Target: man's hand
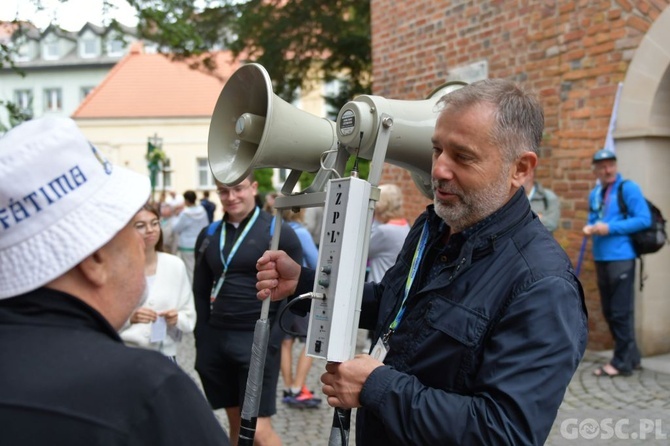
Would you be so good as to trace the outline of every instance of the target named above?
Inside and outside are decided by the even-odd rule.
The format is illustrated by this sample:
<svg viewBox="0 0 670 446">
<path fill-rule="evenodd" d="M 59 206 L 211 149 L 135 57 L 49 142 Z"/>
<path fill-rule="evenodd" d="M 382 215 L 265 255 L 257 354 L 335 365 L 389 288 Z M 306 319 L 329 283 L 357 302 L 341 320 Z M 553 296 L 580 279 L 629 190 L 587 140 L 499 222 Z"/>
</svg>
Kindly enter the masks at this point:
<svg viewBox="0 0 670 446">
<path fill-rule="evenodd" d="M 323 392 L 327 397 L 327 401 L 330 406 L 347 409 L 360 407 L 360 393 L 365 382 L 374 369 L 384 364 L 368 355 L 357 355 L 354 359 L 340 363 L 328 363 L 326 366 L 326 372 L 321 376 L 322 388 Z"/>
<path fill-rule="evenodd" d="M 283 299 L 295 293 L 302 267 L 291 258 L 283 251 L 266 251 L 261 258 L 258 259 L 256 266 L 258 271 L 256 289 L 258 290 L 257 297 L 262 300 L 270 297 L 274 301 Z"/>
<path fill-rule="evenodd" d="M 583 228 L 583 233 L 588 236 L 593 235 L 605 236 L 609 234 L 609 228 L 608 224 L 602 222 L 598 222 L 593 225 L 588 225 Z"/>
</svg>

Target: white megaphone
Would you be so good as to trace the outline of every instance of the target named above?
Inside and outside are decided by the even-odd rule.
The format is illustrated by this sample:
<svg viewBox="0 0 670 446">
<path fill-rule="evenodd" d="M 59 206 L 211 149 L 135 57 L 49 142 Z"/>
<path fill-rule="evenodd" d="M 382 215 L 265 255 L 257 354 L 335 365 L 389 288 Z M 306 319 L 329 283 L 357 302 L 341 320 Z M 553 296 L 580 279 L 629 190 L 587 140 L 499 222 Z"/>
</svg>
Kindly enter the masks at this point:
<svg viewBox="0 0 670 446">
<path fill-rule="evenodd" d="M 350 152 L 364 159 L 371 159 L 377 135 L 381 125 L 382 114 L 390 115 L 394 119 L 386 154 L 385 161 L 406 169 L 410 172 L 416 185 L 425 196 L 432 199 L 431 174 L 432 153 L 431 141 L 438 113 L 437 103 L 442 96 L 467 84 L 463 82 L 455 81 L 444 84 L 431 93 L 426 100 L 414 101 L 387 99 L 379 96 L 361 95 L 344 105 L 337 116 L 337 138 Z"/>
<path fill-rule="evenodd" d="M 273 94 L 270 77 L 261 65 L 253 63 L 240 67 L 226 83 L 218 98 L 210 124 L 208 143 L 208 157 L 213 176 L 220 182 L 228 186 L 233 186 L 243 181 L 253 169 L 270 167 L 312 172 L 320 170 L 322 153 L 338 148 L 334 122 L 298 109 Z"/>
</svg>

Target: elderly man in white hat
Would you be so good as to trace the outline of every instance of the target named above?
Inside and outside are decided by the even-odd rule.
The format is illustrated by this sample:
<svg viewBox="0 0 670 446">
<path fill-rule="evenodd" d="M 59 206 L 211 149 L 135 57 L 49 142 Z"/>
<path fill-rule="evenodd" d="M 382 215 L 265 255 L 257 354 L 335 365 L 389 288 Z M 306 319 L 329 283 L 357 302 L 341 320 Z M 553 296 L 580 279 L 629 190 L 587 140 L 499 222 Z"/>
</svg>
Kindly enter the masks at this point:
<svg viewBox="0 0 670 446">
<path fill-rule="evenodd" d="M 202 395 L 191 379 L 173 363 L 159 353 L 125 347 L 116 333 L 139 302 L 145 288 L 143 239 L 129 222 L 148 198 L 150 187 L 146 177 L 110 164 L 83 136 L 72 120 L 64 118 L 43 118 L 27 122 L 10 131 L 0 139 L 0 375 L 0 413 L 2 444 L 228 445 L 227 437 Z"/>
</svg>

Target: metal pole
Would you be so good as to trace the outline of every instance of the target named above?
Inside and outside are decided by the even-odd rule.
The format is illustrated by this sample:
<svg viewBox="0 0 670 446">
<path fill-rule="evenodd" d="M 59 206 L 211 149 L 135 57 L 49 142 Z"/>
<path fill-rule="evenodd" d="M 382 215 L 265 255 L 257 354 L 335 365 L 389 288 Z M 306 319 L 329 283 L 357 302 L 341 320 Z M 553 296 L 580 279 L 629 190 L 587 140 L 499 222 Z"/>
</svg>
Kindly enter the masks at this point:
<svg viewBox="0 0 670 446">
<path fill-rule="evenodd" d="M 262 383 L 270 331 L 269 314 L 271 299 L 267 298 L 262 303 L 261 314 L 256 323 L 246 386 L 245 397 L 241 412 L 241 424 L 238 442 L 238 446 L 253 446 L 262 388 Z M 278 212 L 275 221 L 274 231 L 269 250 L 278 250 L 282 222 L 281 213 Z"/>
<path fill-rule="evenodd" d="M 588 236 L 585 235 L 582 242 L 579 255 L 577 264 L 575 272 L 576 277 L 579 278 L 580 273 L 583 260 L 585 252 L 585 250 L 588 240 Z"/>
</svg>

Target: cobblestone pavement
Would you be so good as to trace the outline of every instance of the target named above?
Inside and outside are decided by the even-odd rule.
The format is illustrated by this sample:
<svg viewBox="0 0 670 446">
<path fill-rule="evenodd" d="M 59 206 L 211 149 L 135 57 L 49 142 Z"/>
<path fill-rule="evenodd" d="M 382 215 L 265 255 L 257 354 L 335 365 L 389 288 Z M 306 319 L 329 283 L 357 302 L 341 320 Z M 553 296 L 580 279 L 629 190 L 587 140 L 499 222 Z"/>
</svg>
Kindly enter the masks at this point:
<svg viewBox="0 0 670 446">
<path fill-rule="evenodd" d="M 645 368 L 636 372 L 630 377 L 596 377 L 592 373 L 596 367 L 606 362 L 602 355 L 591 352 L 587 352 L 566 392 L 565 398 L 545 446 L 614 444 L 619 445 L 670 445 L 670 375 Z M 289 408 L 281 402 L 281 377 L 278 389 L 278 412 L 273 418 L 273 425 L 282 439 L 284 445 L 294 446 L 327 445 L 333 418 L 333 410 L 324 402 L 317 409 L 297 409 Z M 178 355 L 178 362 L 194 379 L 200 387 L 200 382 L 193 368 L 195 354 L 192 336 L 184 336 Z M 319 379 L 325 365 L 325 361 L 315 359 L 306 384 L 318 394 L 321 387 Z M 215 415 L 227 429 L 227 422 L 225 411 L 217 410 Z M 350 445 L 354 445 L 355 411 L 353 412 Z M 294 358 L 297 357 L 300 346 L 296 344 Z"/>
</svg>

